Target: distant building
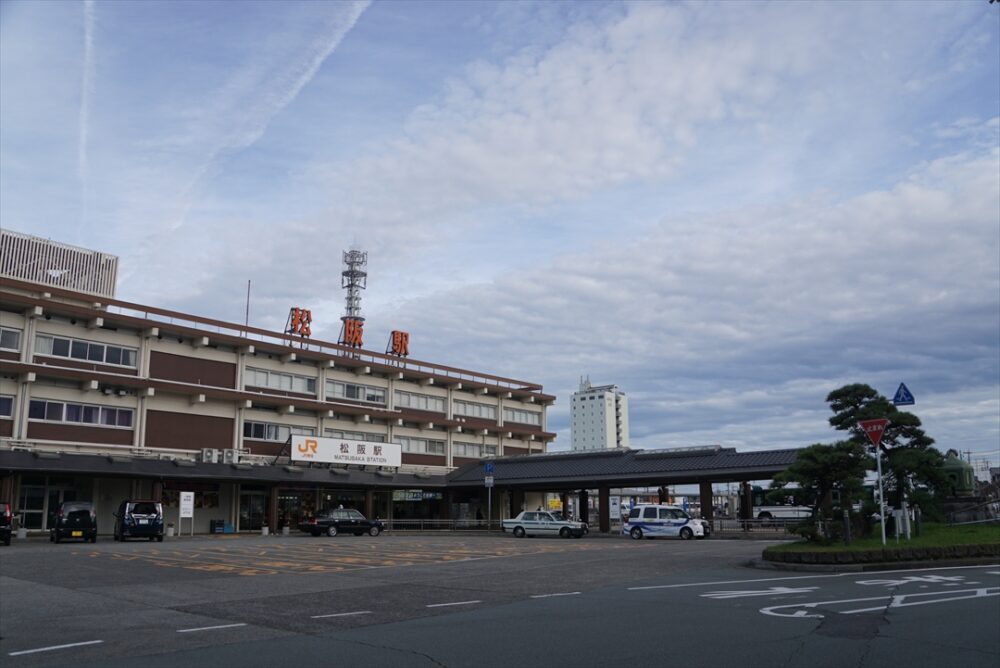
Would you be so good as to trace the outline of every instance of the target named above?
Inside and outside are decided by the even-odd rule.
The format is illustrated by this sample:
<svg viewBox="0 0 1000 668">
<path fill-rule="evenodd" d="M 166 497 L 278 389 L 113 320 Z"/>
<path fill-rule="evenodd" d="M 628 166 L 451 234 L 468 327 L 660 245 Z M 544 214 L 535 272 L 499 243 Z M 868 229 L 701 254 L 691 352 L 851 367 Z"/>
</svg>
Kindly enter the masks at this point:
<svg viewBox="0 0 1000 668">
<path fill-rule="evenodd" d="M 597 450 L 629 447 L 628 398 L 616 385 L 593 387 L 588 380 L 581 380 L 580 390 L 573 394 L 571 401 L 571 450 Z"/>
</svg>

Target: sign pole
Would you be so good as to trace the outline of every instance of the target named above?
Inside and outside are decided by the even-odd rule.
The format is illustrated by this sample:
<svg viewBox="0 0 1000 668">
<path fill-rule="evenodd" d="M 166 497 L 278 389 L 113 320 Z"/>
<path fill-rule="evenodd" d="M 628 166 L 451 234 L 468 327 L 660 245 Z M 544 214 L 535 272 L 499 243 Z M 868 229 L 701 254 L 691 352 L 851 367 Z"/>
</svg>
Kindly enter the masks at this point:
<svg viewBox="0 0 1000 668">
<path fill-rule="evenodd" d="M 489 533 L 491 531 L 491 527 L 492 509 L 491 511 L 492 503 L 492 487 L 488 487 L 488 502 L 487 525 L 487 532 Z"/>
<path fill-rule="evenodd" d="M 877 464 L 879 495 L 879 510 L 881 533 L 881 539 L 883 548 L 886 544 L 883 481 L 881 459 L 881 452 L 880 443 L 886 427 L 889 423 L 889 419 L 874 419 L 872 420 L 859 421 L 858 425 L 866 435 L 874 447 Z"/>
<path fill-rule="evenodd" d="M 886 544 L 885 518 L 884 513 L 884 498 L 882 472 L 881 459 L 881 450 L 877 445 L 876 448 L 877 469 L 879 493 L 879 507 L 881 534 L 881 541 L 883 548 Z"/>
</svg>

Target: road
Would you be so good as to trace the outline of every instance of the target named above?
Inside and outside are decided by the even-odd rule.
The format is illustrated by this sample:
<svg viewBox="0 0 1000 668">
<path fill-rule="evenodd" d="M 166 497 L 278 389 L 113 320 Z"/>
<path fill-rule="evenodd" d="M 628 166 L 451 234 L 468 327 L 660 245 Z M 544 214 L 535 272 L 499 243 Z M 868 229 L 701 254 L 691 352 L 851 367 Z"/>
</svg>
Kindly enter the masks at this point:
<svg viewBox="0 0 1000 668">
<path fill-rule="evenodd" d="M 870 573 L 812 574 L 756 570 L 743 566 L 767 544 L 755 540 L 645 541 L 593 536 L 578 540 L 451 535 L 336 536 L 332 538 L 209 536 L 154 543 L 51 544 L 31 539 L 0 549 L 0 655 L 4 666 L 311 666 L 702 666 L 982 666 L 1000 666 L 1000 566 Z"/>
</svg>

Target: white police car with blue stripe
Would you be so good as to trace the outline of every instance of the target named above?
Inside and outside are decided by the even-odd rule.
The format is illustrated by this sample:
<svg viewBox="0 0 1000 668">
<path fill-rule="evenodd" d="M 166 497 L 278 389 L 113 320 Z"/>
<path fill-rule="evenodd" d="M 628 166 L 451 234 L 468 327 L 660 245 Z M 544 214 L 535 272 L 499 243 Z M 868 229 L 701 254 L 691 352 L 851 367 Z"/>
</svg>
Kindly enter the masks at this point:
<svg viewBox="0 0 1000 668">
<path fill-rule="evenodd" d="M 638 540 L 643 538 L 666 537 L 678 537 L 682 539 L 705 538 L 704 524 L 700 521 L 691 517 L 681 507 L 665 505 L 645 505 L 641 504 L 632 508 L 623 528 L 623 532 Z"/>
</svg>

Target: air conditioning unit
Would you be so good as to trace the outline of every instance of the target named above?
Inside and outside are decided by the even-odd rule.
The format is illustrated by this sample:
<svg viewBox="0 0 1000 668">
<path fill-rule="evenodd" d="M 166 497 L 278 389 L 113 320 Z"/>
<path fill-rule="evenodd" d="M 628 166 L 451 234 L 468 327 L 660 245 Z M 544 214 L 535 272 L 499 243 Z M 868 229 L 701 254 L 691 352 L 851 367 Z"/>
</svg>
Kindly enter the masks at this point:
<svg viewBox="0 0 1000 668">
<path fill-rule="evenodd" d="M 222 463 L 229 464 L 234 464 L 239 463 L 239 459 L 237 451 L 234 449 L 226 449 L 222 451 Z"/>
<path fill-rule="evenodd" d="M 215 449 L 207 448 L 203 448 L 201 456 L 201 461 L 205 463 L 218 463 L 219 459 L 219 451 Z"/>
</svg>

